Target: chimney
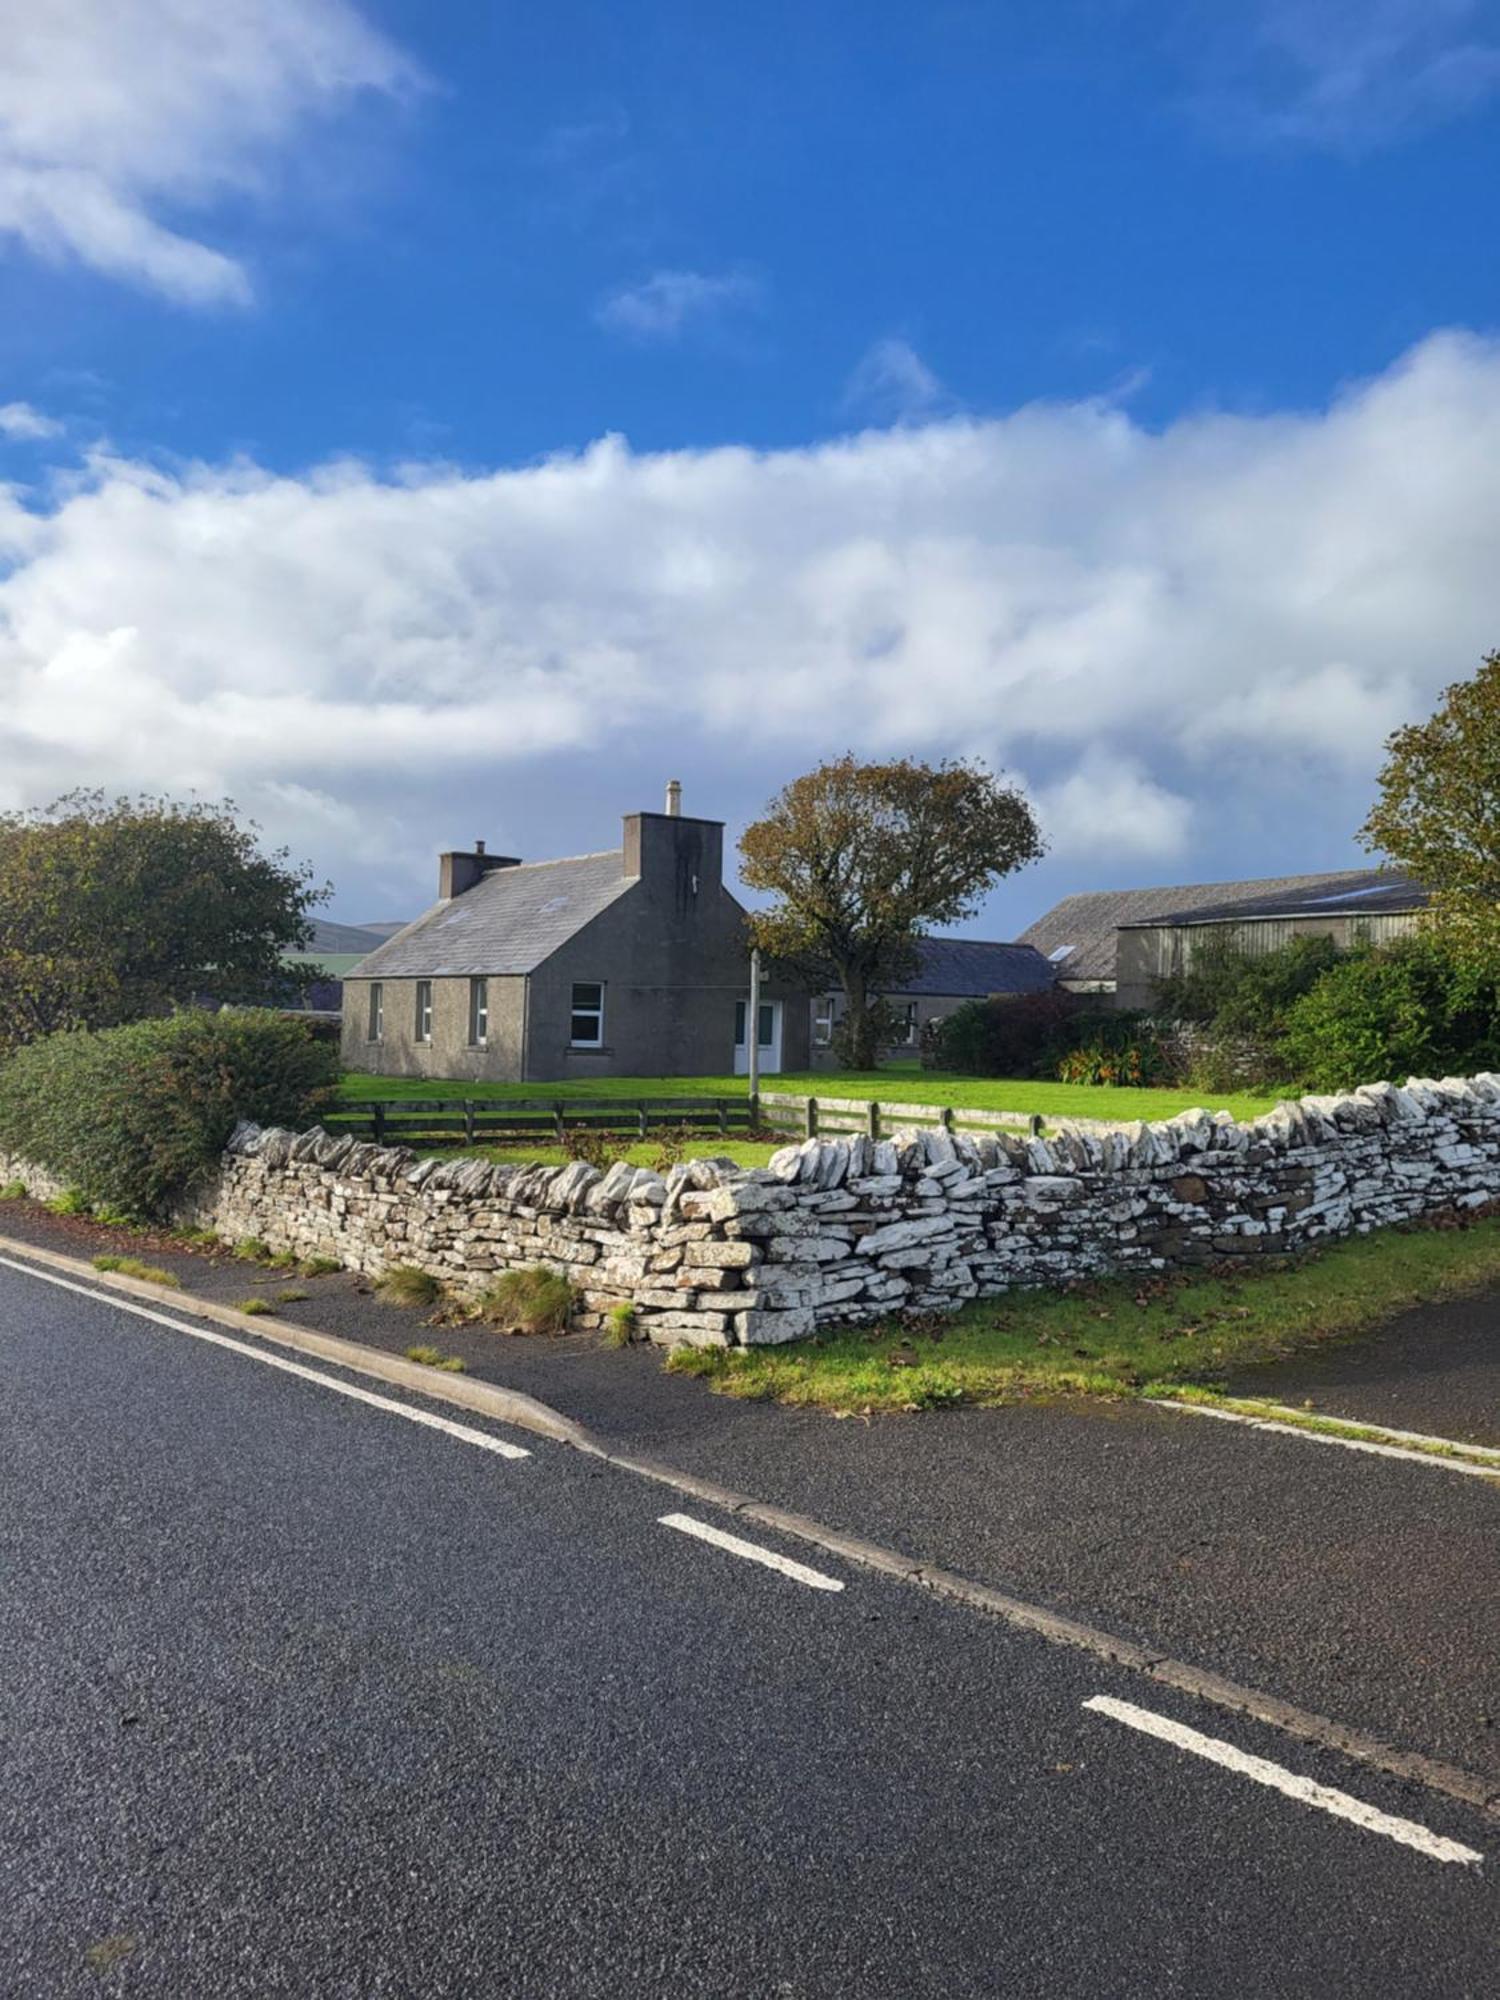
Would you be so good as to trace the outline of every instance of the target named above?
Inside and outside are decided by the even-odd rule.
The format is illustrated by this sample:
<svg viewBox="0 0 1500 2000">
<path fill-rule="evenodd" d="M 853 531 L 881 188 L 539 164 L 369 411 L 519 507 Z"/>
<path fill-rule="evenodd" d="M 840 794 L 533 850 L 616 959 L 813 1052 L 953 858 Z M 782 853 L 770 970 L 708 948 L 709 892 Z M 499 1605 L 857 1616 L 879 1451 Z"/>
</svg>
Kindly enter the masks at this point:
<svg viewBox="0 0 1500 2000">
<path fill-rule="evenodd" d="M 674 778 L 667 781 L 666 790 L 665 811 L 667 816 L 675 818 L 681 816 L 681 802 L 682 788 L 680 782 Z"/>
<path fill-rule="evenodd" d="M 681 815 L 679 789 L 675 780 L 668 789 L 667 812 L 626 814 L 623 825 L 623 873 L 641 880 L 650 898 L 672 905 L 680 917 L 700 908 L 718 908 L 715 895 L 722 882 L 723 823 Z"/>
<path fill-rule="evenodd" d="M 440 855 L 439 900 L 448 901 L 467 892 L 487 874 L 497 869 L 521 865 L 519 858 L 486 854 L 484 840 L 476 840 L 473 852 L 449 851 Z"/>
</svg>

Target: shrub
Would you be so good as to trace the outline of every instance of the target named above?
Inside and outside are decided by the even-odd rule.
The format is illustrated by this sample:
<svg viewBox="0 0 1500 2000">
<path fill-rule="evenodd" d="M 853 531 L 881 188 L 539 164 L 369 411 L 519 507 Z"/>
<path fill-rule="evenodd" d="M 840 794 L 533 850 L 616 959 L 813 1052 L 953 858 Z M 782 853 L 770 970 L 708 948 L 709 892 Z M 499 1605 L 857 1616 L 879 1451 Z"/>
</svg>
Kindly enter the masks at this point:
<svg viewBox="0 0 1500 2000">
<path fill-rule="evenodd" d="M 1382 949 L 1363 948 L 1348 954 L 1291 1008 L 1282 1050 L 1290 1073 L 1307 1087 L 1333 1091 L 1372 1081 L 1490 1069 L 1500 1064 L 1500 994 L 1495 977 L 1456 965 L 1436 939 L 1419 933 Z"/>
<path fill-rule="evenodd" d="M 1340 954 L 1332 939 L 1322 936 L 1298 937 L 1276 950 L 1256 954 L 1245 951 L 1231 936 L 1208 930 L 1194 946 L 1190 968 L 1157 984 L 1156 1012 L 1169 1019 L 1211 1026 L 1217 1035 L 1272 1040 L 1284 1033 L 1291 1008 L 1337 963 Z"/>
<path fill-rule="evenodd" d="M 379 1295 L 389 1302 L 403 1306 L 422 1307 L 434 1305 L 442 1294 L 442 1285 L 434 1275 L 413 1265 L 395 1265 L 388 1268 L 379 1279 L 376 1289 Z"/>
<path fill-rule="evenodd" d="M 999 999 L 969 1001 L 924 1029 L 922 1049 L 923 1067 L 970 1075 L 1024 1078 L 1051 1075 L 1072 1038 L 1072 1029 L 1084 1010 L 1078 997 L 1059 987 L 1044 992 Z"/>
<path fill-rule="evenodd" d="M 612 1133 L 587 1127 L 572 1126 L 564 1128 L 561 1139 L 562 1148 L 568 1159 L 585 1163 L 602 1171 L 606 1170 L 619 1155 L 621 1141 Z"/>
<path fill-rule="evenodd" d="M 97 1032 L 77 1031 L 50 1036 L 16 1051 L 0 1070 L 0 1145 L 69 1179 L 88 1206 L 102 1201 L 134 1216 L 157 1216 L 212 1170 L 239 1118 L 296 1127 L 307 1123 L 337 1083 L 337 1052 L 313 1040 L 297 1017 L 259 1009 L 190 1011 Z"/>
<path fill-rule="evenodd" d="M 545 1266 L 532 1266 L 500 1273 L 484 1293 L 480 1302 L 483 1315 L 504 1331 L 531 1334 L 560 1334 L 566 1330 L 574 1302 L 574 1288 L 565 1275 Z"/>
<path fill-rule="evenodd" d="M 1058 1063 L 1057 1077 L 1062 1082 L 1100 1086 L 1139 1087 L 1155 1083 L 1162 1073 L 1161 1048 L 1149 1034 L 1133 1039 L 1112 1040 L 1108 1035 L 1101 1035 L 1068 1051 Z"/>
</svg>

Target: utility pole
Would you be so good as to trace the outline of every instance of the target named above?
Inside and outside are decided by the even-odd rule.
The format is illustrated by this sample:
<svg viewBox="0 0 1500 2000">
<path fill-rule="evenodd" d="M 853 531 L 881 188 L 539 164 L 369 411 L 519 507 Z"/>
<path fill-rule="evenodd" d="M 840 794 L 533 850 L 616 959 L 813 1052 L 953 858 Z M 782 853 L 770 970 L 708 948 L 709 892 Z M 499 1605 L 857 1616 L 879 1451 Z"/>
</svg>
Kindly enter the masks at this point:
<svg viewBox="0 0 1500 2000">
<path fill-rule="evenodd" d="M 752 949 L 750 960 L 750 991 L 746 1031 L 747 1039 L 747 1065 L 751 1123 L 758 1126 L 759 1070 L 759 1020 L 761 973 L 761 952 L 757 947 Z"/>
</svg>

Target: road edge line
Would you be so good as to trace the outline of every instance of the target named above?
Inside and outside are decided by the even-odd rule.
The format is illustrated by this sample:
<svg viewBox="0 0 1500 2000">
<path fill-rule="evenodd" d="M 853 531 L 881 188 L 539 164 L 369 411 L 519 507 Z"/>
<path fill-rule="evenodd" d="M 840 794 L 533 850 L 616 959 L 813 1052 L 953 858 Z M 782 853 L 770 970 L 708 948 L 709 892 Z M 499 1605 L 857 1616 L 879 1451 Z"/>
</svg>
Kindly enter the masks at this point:
<svg viewBox="0 0 1500 2000">
<path fill-rule="evenodd" d="M 150 1281 L 97 1271 L 90 1263 L 0 1235 L 0 1251 L 67 1271 L 106 1295 L 110 1290 L 231 1327 L 245 1339 L 264 1338 L 350 1369 L 543 1435 L 604 1463 L 826 1551 L 834 1556 L 928 1590 L 946 1600 L 986 1614 L 1052 1643 L 1070 1647 L 1398 1779 L 1415 1783 L 1492 1817 L 1500 1817 L 1500 1782 L 1396 1746 L 1122 1637 L 823 1524 L 798 1512 L 761 1502 L 652 1458 L 612 1449 L 580 1424 L 530 1396 L 487 1383 L 452 1378 L 376 1349 L 313 1332 L 266 1314 L 252 1317 Z"/>
</svg>

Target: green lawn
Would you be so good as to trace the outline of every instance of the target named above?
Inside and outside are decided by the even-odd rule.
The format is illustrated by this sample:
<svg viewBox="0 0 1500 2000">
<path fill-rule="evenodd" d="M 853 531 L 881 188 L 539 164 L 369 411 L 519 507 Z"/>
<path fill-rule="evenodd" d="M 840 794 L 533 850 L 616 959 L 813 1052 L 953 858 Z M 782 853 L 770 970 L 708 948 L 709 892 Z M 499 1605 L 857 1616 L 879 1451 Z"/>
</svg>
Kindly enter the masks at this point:
<svg viewBox="0 0 1500 2000">
<path fill-rule="evenodd" d="M 1108 1281 L 1064 1291 L 1017 1292 L 973 1304 L 951 1317 L 837 1333 L 784 1347 L 674 1350 L 667 1367 L 698 1376 L 725 1394 L 819 1407 L 841 1414 L 928 1408 L 958 1403 L 999 1404 L 1038 1396 L 1080 1394 L 1123 1396 L 1211 1388 L 1232 1370 L 1368 1330 L 1403 1309 L 1500 1282 L 1500 1219 L 1485 1219 L 1464 1230 L 1389 1230 L 1334 1245 L 1319 1255 L 1234 1275 L 1197 1275 Z"/>
<path fill-rule="evenodd" d="M 1226 1109 L 1241 1118 L 1249 1119 L 1272 1107 L 1277 1094 L 1227 1093 L 1212 1095 L 1179 1090 L 1112 1088 L 1028 1080 L 980 1079 L 923 1071 L 914 1067 L 855 1074 L 828 1071 L 763 1078 L 764 1091 L 1012 1111 L 1055 1119 L 1074 1117 L 1115 1121 L 1160 1120 L 1197 1105 L 1213 1110 Z M 746 1078 L 736 1076 L 603 1078 L 591 1081 L 507 1083 L 392 1078 L 349 1072 L 342 1079 L 341 1097 L 350 1104 L 380 1099 L 632 1099 L 686 1095 L 738 1097 L 746 1094 Z"/>
</svg>

